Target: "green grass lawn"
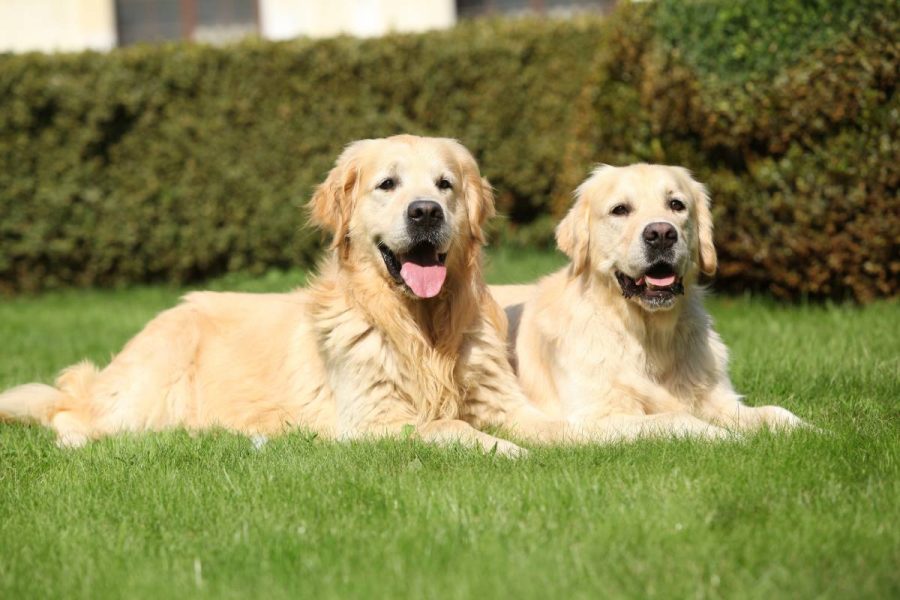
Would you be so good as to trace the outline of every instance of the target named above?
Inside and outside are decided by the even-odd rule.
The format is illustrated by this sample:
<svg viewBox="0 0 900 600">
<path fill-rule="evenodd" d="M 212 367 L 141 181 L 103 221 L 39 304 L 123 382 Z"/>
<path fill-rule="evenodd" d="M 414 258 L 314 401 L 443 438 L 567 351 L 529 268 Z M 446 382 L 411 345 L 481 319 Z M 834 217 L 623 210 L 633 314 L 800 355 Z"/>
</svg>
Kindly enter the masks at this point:
<svg viewBox="0 0 900 600">
<path fill-rule="evenodd" d="M 72 452 L 56 449 L 49 432 L 36 427 L 0 424 L 0 598 L 336 597 L 723 598 L 899 597 L 900 589 L 900 303 L 882 302 L 866 307 L 781 306 L 765 300 L 722 298 L 709 302 L 720 331 L 732 350 L 732 376 L 750 403 L 782 404 L 831 433 L 754 434 L 739 442 L 654 441 L 605 447 L 537 448 L 523 461 L 510 461 L 459 448 L 438 449 L 411 441 L 341 444 L 322 441 L 299 432 L 277 438 L 258 451 L 244 438 L 218 431 L 193 438 L 182 432 L 106 439 Z M 120 291 L 74 291 L 0 301 L 0 387 L 53 377 L 56 371 L 85 356 L 102 363 L 159 310 L 172 304 L 183 290 L 147 287 Z M 492 259 L 492 281 L 520 281 L 561 264 L 559 256 L 500 252 Z M 286 273 L 254 280 L 229 276 L 210 284 L 215 289 L 286 290 L 303 281 L 302 273 Z"/>
</svg>

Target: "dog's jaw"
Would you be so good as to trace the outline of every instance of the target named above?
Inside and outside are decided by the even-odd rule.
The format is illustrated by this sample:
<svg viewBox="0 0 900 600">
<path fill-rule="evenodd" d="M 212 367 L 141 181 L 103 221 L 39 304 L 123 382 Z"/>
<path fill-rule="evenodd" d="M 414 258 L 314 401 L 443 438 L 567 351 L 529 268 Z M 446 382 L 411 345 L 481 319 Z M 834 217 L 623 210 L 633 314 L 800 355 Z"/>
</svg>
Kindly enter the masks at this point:
<svg viewBox="0 0 900 600">
<path fill-rule="evenodd" d="M 418 299 L 427 299 L 439 295 L 443 287 L 447 273 L 446 261 L 448 253 L 439 251 L 437 247 L 429 242 L 420 242 L 402 252 L 394 251 L 380 240 L 376 245 L 381 255 L 388 274 L 406 295 Z"/>
<path fill-rule="evenodd" d="M 633 277 L 618 269 L 614 271 L 615 277 L 624 298 L 636 302 L 644 309 L 651 312 L 669 310 L 675 307 L 679 295 L 684 295 L 683 276 L 677 273 L 673 265 L 666 263 L 657 263 L 649 267 L 640 275 Z"/>
</svg>

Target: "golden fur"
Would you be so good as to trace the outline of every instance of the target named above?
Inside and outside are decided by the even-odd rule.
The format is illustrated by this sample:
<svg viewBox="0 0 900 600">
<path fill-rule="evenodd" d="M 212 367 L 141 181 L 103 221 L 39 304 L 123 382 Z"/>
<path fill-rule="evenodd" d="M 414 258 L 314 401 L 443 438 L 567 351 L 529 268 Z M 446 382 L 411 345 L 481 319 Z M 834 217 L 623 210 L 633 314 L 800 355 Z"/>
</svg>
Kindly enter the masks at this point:
<svg viewBox="0 0 900 600">
<path fill-rule="evenodd" d="M 564 436 L 564 423 L 551 422 L 526 401 L 506 358 L 504 313 L 491 298 L 481 276 L 482 223 L 494 212 L 492 191 L 468 151 L 454 140 L 400 136 L 356 142 L 347 148 L 310 202 L 311 221 L 334 235 L 331 250 L 309 288 L 283 294 L 190 293 L 180 305 L 157 316 L 102 371 L 85 361 L 62 372 L 54 387 L 38 384 L 19 386 L 0 395 L 0 414 L 13 418 L 35 419 L 57 431 L 60 445 L 80 445 L 90 439 L 109 434 L 180 427 L 196 430 L 217 426 L 249 434 L 269 435 L 300 426 L 337 439 L 396 434 L 411 425 L 424 439 L 478 444 L 512 456 L 521 453 L 520 447 L 477 430 L 488 425 L 506 426 L 535 439 L 552 439 Z M 446 213 L 446 282 L 436 298 L 418 298 L 391 276 L 375 242 L 403 244 L 403 223 L 410 201 L 424 197 L 436 199 Z M 387 174 L 397 180 L 397 188 L 386 192 L 376 186 Z M 436 188 L 438 179 L 452 187 Z"/>
<path fill-rule="evenodd" d="M 696 284 L 700 273 L 713 274 L 717 266 L 707 191 L 682 168 L 640 164 L 622 168 L 601 166 L 578 188 L 574 205 L 557 230 L 558 247 L 572 259 L 570 265 L 530 286 L 494 286 L 492 291 L 510 318 L 510 345 L 520 381 L 526 394 L 549 415 L 593 430 L 603 439 L 628 439 L 645 434 L 677 434 L 722 437 L 731 431 L 762 426 L 795 427 L 803 422 L 787 410 L 776 406 L 750 407 L 743 404 L 727 375 L 727 351 L 702 305 L 703 289 Z M 641 296 L 625 298 L 616 273 L 640 279 L 649 267 L 642 233 L 647 225 L 662 222 L 674 226 L 679 238 L 668 255 L 684 289 L 683 296 L 674 295 L 658 302 Z"/>
</svg>

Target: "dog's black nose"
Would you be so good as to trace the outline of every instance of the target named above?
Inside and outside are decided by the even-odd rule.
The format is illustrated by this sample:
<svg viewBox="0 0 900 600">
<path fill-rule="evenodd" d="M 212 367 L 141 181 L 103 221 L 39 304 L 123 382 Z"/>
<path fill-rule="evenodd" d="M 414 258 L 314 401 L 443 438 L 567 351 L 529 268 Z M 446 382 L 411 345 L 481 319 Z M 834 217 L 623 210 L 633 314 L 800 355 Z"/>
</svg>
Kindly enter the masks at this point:
<svg viewBox="0 0 900 600">
<path fill-rule="evenodd" d="M 661 250 L 667 249 L 672 247 L 678 239 L 678 233 L 674 226 L 669 223 L 663 222 L 655 222 L 646 226 L 643 232 L 643 238 L 646 245 L 654 249 Z"/>
<path fill-rule="evenodd" d="M 417 200 L 409 203 L 407 213 L 408 221 L 412 224 L 423 227 L 429 227 L 438 225 L 442 223 L 444 219 L 444 214 L 442 208 L 437 202 L 425 200 Z"/>
</svg>

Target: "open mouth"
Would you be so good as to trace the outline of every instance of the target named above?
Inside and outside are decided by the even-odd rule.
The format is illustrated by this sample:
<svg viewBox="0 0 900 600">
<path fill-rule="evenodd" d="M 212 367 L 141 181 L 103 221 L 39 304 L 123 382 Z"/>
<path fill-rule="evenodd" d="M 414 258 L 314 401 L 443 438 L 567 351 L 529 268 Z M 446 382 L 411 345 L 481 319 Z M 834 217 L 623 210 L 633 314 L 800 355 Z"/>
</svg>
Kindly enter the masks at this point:
<svg viewBox="0 0 900 600">
<path fill-rule="evenodd" d="M 399 283 L 405 284 L 413 294 L 420 298 L 431 298 L 439 294 L 445 281 L 447 270 L 445 264 L 447 253 L 439 253 L 437 247 L 429 242 L 420 242 L 403 252 L 394 252 L 382 242 L 378 242 L 377 246 L 382 256 L 388 271 L 392 278 Z"/>
<path fill-rule="evenodd" d="M 684 289 L 681 278 L 677 274 L 672 265 L 665 263 L 657 263 L 652 266 L 642 275 L 635 279 L 617 270 L 616 276 L 624 297 L 629 298 L 636 296 L 653 304 L 662 304 L 672 301 L 676 295 L 684 294 Z"/>
</svg>

